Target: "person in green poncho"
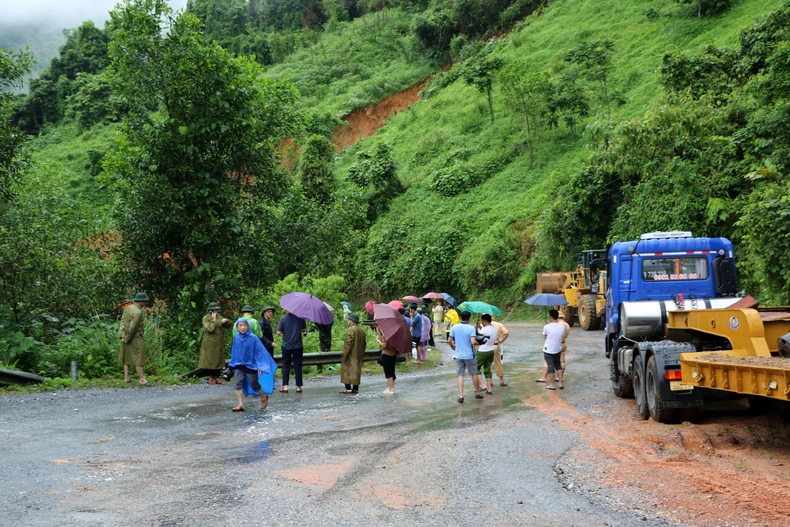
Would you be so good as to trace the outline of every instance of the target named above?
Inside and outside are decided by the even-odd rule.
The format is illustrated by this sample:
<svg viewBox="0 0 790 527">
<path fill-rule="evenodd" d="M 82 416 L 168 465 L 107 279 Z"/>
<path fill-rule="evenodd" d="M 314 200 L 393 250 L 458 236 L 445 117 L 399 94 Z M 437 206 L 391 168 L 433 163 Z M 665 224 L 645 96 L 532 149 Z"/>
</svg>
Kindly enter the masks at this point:
<svg viewBox="0 0 790 527">
<path fill-rule="evenodd" d="M 347 319 L 348 328 L 343 353 L 341 359 L 341 382 L 345 384 L 345 389 L 340 391 L 340 393 L 349 394 L 354 394 L 358 393 L 361 376 L 361 372 L 366 346 L 366 335 L 364 330 L 359 324 L 359 317 L 354 313 L 350 313 Z"/>
<path fill-rule="evenodd" d="M 224 384 L 219 374 L 220 370 L 225 366 L 224 337 L 224 328 L 230 327 L 231 321 L 220 316 L 220 304 L 213 302 L 208 305 L 208 314 L 202 319 L 203 335 L 201 346 L 198 368 L 208 370 L 209 384 Z"/>
<path fill-rule="evenodd" d="M 120 325 L 120 335 L 121 345 L 118 355 L 118 359 L 124 366 L 124 381 L 130 384 L 129 365 L 135 366 L 139 379 L 139 383 L 144 386 L 149 384 L 144 375 L 143 370 L 146 360 L 143 337 L 144 332 L 143 309 L 150 299 L 145 293 L 137 293 L 134 297 L 132 303 L 123 312 Z"/>
<path fill-rule="evenodd" d="M 245 319 L 248 323 L 249 329 L 252 333 L 260 339 L 263 335 L 259 322 L 255 319 L 254 314 L 254 309 L 248 305 L 244 305 L 241 310 L 241 318 Z M 238 333 L 238 329 L 234 326 L 234 337 Z"/>
</svg>

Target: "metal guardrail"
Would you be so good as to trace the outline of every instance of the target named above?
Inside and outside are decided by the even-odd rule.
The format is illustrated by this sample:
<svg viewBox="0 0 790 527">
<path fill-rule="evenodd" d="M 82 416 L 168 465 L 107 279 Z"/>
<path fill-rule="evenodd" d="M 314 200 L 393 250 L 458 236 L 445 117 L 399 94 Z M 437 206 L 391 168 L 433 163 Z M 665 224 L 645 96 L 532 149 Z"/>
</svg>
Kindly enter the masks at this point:
<svg viewBox="0 0 790 527">
<path fill-rule="evenodd" d="M 315 366 L 337 364 L 341 362 L 343 351 L 329 351 L 331 352 L 308 353 L 303 355 L 303 366 Z M 363 362 L 379 360 L 381 356 L 381 349 L 366 350 L 363 358 Z M 201 369 L 196 369 L 181 375 L 184 377 L 191 377 L 207 375 L 207 370 Z M 278 355 L 273 358 L 280 369 L 282 367 L 282 357 Z M 396 360 L 401 361 L 405 361 L 404 355 L 399 355 Z"/>
<path fill-rule="evenodd" d="M 20 371 L 11 370 L 0 368 L 0 385 L 22 385 L 35 382 L 36 383 L 43 382 L 47 379 L 38 375 Z"/>
</svg>

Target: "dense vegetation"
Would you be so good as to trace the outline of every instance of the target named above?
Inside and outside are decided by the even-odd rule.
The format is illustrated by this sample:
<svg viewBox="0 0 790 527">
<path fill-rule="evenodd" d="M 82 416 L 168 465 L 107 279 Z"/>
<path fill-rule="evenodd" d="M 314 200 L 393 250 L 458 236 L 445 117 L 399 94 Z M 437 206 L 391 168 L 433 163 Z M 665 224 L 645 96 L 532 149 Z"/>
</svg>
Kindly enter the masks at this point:
<svg viewBox="0 0 790 527">
<path fill-rule="evenodd" d="M 161 0 L 130 0 L 116 9 L 104 30 L 87 23 L 69 32 L 66 44 L 24 97 L 3 97 L 3 140 L 15 145 L 2 165 L 4 201 L 0 219 L 0 362 L 55 376 L 66 373 L 69 360 L 79 359 L 92 376 L 115 375 L 116 321 L 122 300 L 141 287 L 157 298 L 147 340 L 157 374 L 171 374 L 193 365 L 197 353 L 199 318 L 209 300 L 221 300 L 229 317 L 241 303 L 275 303 L 280 294 L 301 288 L 333 302 L 445 290 L 463 298 L 479 297 L 501 305 L 516 304 L 529 293 L 536 271 L 571 266 L 577 251 L 653 230 L 690 229 L 695 235 L 728 236 L 737 244 L 742 285 L 765 302 L 790 302 L 790 268 L 782 260 L 790 241 L 787 130 L 790 5 L 773 1 L 633 0 L 613 2 L 503 0 L 359 1 L 190 0 L 186 14 L 172 13 Z M 432 72 L 421 102 L 394 117 L 375 135 L 333 156 L 332 133 L 345 115 L 422 80 Z M 1 54 L 3 85 L 13 84 L 29 66 L 24 55 Z M 27 152 L 10 122 L 31 135 Z"/>
</svg>

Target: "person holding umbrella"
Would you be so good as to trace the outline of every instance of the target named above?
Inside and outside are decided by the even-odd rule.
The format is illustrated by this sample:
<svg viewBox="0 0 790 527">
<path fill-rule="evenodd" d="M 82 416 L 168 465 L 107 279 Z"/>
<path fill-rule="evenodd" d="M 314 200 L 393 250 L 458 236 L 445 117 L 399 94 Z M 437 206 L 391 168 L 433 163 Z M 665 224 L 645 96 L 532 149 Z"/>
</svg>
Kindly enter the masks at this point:
<svg viewBox="0 0 790 527">
<path fill-rule="evenodd" d="M 302 393 L 302 372 L 303 350 L 302 335 L 306 328 L 305 318 L 317 324 L 331 324 L 334 320 L 334 316 L 325 303 L 318 298 L 310 294 L 301 292 L 294 292 L 282 296 L 280 300 L 280 306 L 286 311 L 286 315 L 280 320 L 276 329 L 276 333 L 283 336 L 282 350 L 283 366 L 283 384 L 280 391 L 284 393 L 288 392 L 290 369 L 292 361 L 295 372 L 297 393 Z"/>
<path fill-rule="evenodd" d="M 344 347 L 341 359 L 341 382 L 345 385 L 345 389 L 341 390 L 340 393 L 347 394 L 357 394 L 359 387 L 361 376 L 361 372 L 366 346 L 366 335 L 364 330 L 359 324 L 359 319 L 358 315 L 354 313 L 350 313 L 347 320 L 348 328 Z"/>
<path fill-rule="evenodd" d="M 550 323 L 545 325 L 543 329 L 543 335 L 545 340 L 545 344 L 543 348 L 544 358 L 547 365 L 546 373 L 542 379 L 536 379 L 536 382 L 546 382 L 546 390 L 555 390 L 555 372 L 559 388 L 564 390 L 563 377 L 563 371 L 561 363 L 561 359 L 562 341 L 565 336 L 565 327 L 558 322 L 559 316 L 559 312 L 555 309 L 549 310 Z"/>
<path fill-rule="evenodd" d="M 374 312 L 374 318 L 378 327 L 377 341 L 382 347 L 381 363 L 387 380 L 388 387 L 384 394 L 395 394 L 395 371 L 396 357 L 398 353 L 410 355 L 412 343 L 409 327 L 400 311 L 404 308 L 397 309 L 390 305 L 384 304 L 376 304 L 373 306 Z"/>
</svg>

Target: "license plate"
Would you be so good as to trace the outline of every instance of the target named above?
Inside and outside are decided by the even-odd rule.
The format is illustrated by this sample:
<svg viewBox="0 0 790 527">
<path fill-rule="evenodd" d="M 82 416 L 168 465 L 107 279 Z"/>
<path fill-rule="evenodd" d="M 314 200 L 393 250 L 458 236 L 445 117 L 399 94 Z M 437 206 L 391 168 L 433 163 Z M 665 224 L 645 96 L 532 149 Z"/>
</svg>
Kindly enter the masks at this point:
<svg viewBox="0 0 790 527">
<path fill-rule="evenodd" d="M 670 387 L 671 391 L 686 391 L 691 390 L 695 387 L 694 386 L 689 384 L 685 384 L 680 381 L 670 381 Z"/>
</svg>

